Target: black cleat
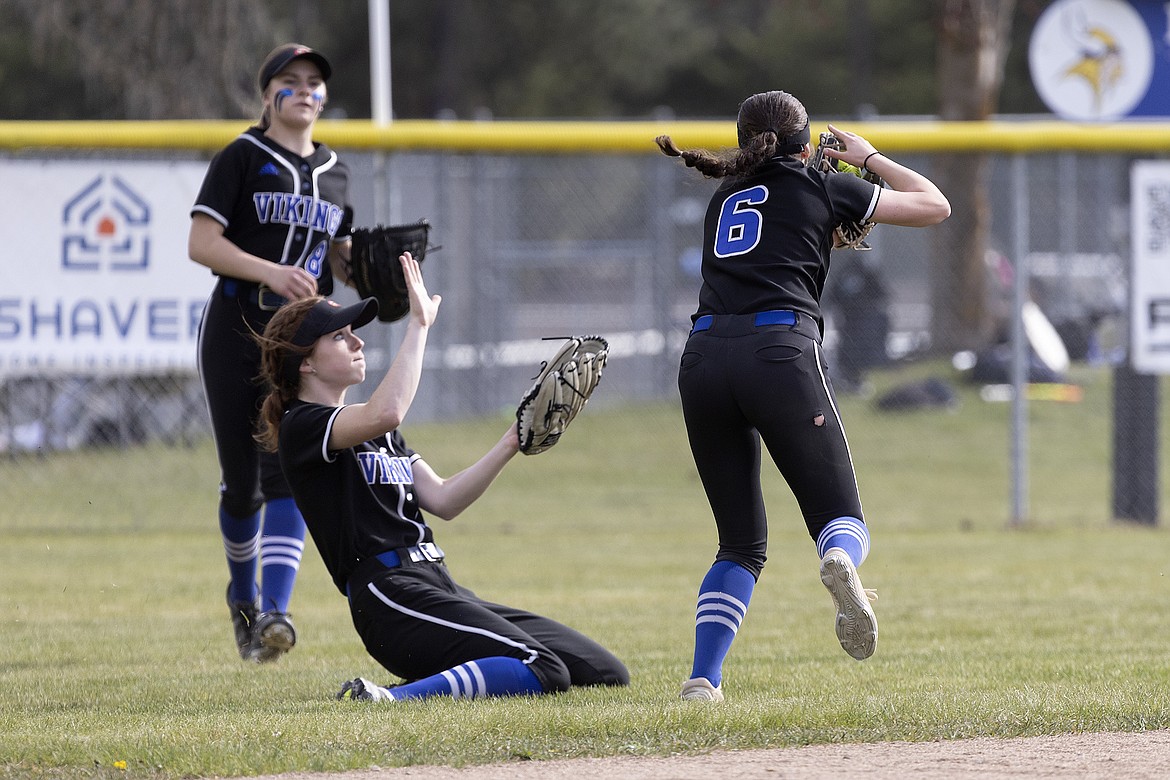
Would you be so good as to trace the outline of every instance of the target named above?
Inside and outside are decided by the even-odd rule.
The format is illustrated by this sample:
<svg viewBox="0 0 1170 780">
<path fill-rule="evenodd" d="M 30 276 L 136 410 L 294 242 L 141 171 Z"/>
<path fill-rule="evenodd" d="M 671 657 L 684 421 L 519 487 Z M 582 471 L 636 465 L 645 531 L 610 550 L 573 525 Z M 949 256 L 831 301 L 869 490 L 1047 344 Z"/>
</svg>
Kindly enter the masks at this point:
<svg viewBox="0 0 1170 780">
<path fill-rule="evenodd" d="M 251 657 L 258 663 L 266 663 L 274 661 L 294 647 L 296 643 L 296 631 L 287 612 L 261 612 L 256 619 L 252 632 Z"/>
<path fill-rule="evenodd" d="M 245 601 L 234 601 L 231 597 L 229 584 L 226 598 L 230 610 L 236 644 L 241 658 L 245 660 L 252 660 L 253 630 L 256 623 L 259 610 L 258 599 L 251 602 Z"/>
</svg>

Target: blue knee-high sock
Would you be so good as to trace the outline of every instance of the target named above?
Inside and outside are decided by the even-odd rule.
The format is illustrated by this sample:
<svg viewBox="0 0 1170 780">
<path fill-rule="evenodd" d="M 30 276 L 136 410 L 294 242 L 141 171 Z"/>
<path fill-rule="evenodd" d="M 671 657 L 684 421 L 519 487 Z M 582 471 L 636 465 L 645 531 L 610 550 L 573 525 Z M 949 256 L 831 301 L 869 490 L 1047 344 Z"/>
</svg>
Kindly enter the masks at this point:
<svg viewBox="0 0 1170 780">
<path fill-rule="evenodd" d="M 704 677 L 717 687 L 721 684 L 723 663 L 746 613 L 756 581 L 754 576 L 744 567 L 729 561 L 717 561 L 709 570 L 701 584 L 697 603 L 694 658 L 691 678 Z"/>
<path fill-rule="evenodd" d="M 501 656 L 484 658 L 462 664 L 432 676 L 390 689 L 389 692 L 394 699 L 418 699 L 436 696 L 450 696 L 456 698 L 477 698 L 489 696 L 531 695 L 543 693 L 543 688 L 529 666 L 515 658 Z"/>
<path fill-rule="evenodd" d="M 257 598 L 256 582 L 260 544 L 260 516 L 259 511 L 245 518 L 236 518 L 227 513 L 221 506 L 219 510 L 219 523 L 230 575 L 229 596 L 233 601 L 250 602 Z"/>
<path fill-rule="evenodd" d="M 835 547 L 843 549 L 850 557 L 855 566 L 860 567 L 868 555 L 870 547 L 870 539 L 867 526 L 858 518 L 843 516 L 832 521 L 824 527 L 818 536 L 816 544 L 818 556 L 822 558 L 828 550 Z"/>
<path fill-rule="evenodd" d="M 291 497 L 267 501 L 260 543 L 261 575 L 261 611 L 287 612 L 303 554 L 306 527 L 301 513 Z"/>
</svg>

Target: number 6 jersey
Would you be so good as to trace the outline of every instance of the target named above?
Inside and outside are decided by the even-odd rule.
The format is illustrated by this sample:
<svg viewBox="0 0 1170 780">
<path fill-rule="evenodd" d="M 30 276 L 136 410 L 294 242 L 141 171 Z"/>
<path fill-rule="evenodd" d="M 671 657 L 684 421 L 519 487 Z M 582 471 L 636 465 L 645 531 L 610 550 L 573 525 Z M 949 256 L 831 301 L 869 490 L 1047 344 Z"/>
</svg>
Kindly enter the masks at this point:
<svg viewBox="0 0 1170 780">
<path fill-rule="evenodd" d="M 881 190 L 878 186 L 851 175 L 833 175 L 810 169 L 792 158 L 776 158 L 748 177 L 725 180 L 714 194 L 706 211 L 701 286 L 698 309 L 692 319 L 707 314 L 739 314 L 784 309 L 805 313 L 820 322 L 820 300 L 828 270 L 834 228 L 842 222 L 868 219 L 876 206 Z"/>
</svg>

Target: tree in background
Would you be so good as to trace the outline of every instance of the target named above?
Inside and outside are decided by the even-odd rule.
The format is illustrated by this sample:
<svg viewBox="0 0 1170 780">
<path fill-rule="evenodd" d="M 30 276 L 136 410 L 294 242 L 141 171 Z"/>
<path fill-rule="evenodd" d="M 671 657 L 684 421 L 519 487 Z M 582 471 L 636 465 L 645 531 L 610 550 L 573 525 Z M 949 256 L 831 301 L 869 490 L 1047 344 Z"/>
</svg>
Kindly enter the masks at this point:
<svg viewBox="0 0 1170 780">
<path fill-rule="evenodd" d="M 214 118 L 259 115 L 255 73 L 265 53 L 282 40 L 265 3 L 230 0 L 172 0 L 164 4 L 151 0 L 121 0 L 117 2 L 62 2 L 58 0 L 5 0 L 9 31 L 23 28 L 27 63 L 8 56 L 0 65 L 10 72 L 43 70 L 54 75 L 51 94 L 34 87 L 27 92 L 28 108 L 45 112 L 36 118 L 79 119 L 117 119 Z"/>
<path fill-rule="evenodd" d="M 918 0 L 615 0 L 485 3 L 474 0 L 391 0 L 393 108 L 397 118 L 642 118 L 668 111 L 679 118 L 729 118 L 745 95 L 776 87 L 794 92 L 818 119 L 935 114 L 937 110 L 937 23 Z M 253 81 L 257 64 L 276 43 L 294 39 L 325 51 L 340 78 L 330 85 L 330 113 L 354 119 L 370 116 L 368 0 L 169 0 L 165 3 L 135 0 L 80 3 L 75 0 L 8 0 L 0 7 L 0 80 L 5 86 L 4 119 L 140 119 L 251 118 L 258 109 Z M 1008 113 L 1044 111 L 1030 83 L 1022 45 L 1007 59 L 1004 92 Z M 1043 0 L 1021 0 L 1024 7 Z"/>
<path fill-rule="evenodd" d="M 937 155 L 933 162 L 933 177 L 952 204 L 952 217 L 934 229 L 936 261 L 932 268 L 932 350 L 945 354 L 960 349 L 985 347 L 994 336 L 995 324 L 988 298 L 986 257 L 989 249 L 990 213 L 988 186 L 991 159 L 984 153 Z M 989 119 L 998 107 L 1016 0 L 939 0 L 937 7 L 937 81 L 939 116 L 943 121 L 976 121 Z"/>
<path fill-rule="evenodd" d="M 391 0 L 393 107 L 397 118 L 625 118 L 655 116 L 732 119 L 742 98 L 757 91 L 781 88 L 798 95 L 816 121 L 934 114 L 945 120 L 984 120 L 1001 110 L 1001 95 L 1008 113 L 1045 111 L 1029 80 L 1025 45 L 1012 46 L 1014 29 L 1026 34 L 1044 6 L 1043 0 L 992 0 L 933 0 L 926 14 L 921 0 L 568 0 L 487 4 L 470 0 Z M 253 119 L 258 113 L 254 69 L 275 44 L 294 39 L 326 51 L 339 77 L 330 84 L 330 115 L 353 118 L 370 117 L 368 0 L 167 0 L 110 0 L 85 4 L 69 0 L 7 0 L 0 8 L 0 80 L 5 86 L 4 119 Z M 992 334 L 984 265 L 990 230 L 987 154 L 938 156 L 932 175 L 951 199 L 954 216 L 935 230 L 937 260 L 932 281 L 934 351 L 982 346 Z"/>
<path fill-rule="evenodd" d="M 734 115 L 739 102 L 753 92 L 781 88 L 798 95 L 812 114 L 824 117 L 852 116 L 877 110 L 887 114 L 933 114 L 933 29 L 918 0 L 646 0 L 633 3 L 622 0 L 545 0 L 536 14 L 531 3 L 499 3 L 487 14 L 465 0 L 392 0 L 394 108 L 398 117 L 597 118 L 641 118 L 667 110 L 679 118 L 726 118 Z"/>
</svg>

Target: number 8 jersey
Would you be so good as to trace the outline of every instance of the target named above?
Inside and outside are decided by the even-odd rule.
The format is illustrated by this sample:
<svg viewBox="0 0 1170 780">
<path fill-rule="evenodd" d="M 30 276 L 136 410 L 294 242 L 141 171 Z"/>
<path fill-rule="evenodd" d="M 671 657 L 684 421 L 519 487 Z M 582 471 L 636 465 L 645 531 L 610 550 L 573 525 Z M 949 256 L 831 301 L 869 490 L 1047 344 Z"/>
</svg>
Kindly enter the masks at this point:
<svg viewBox="0 0 1170 780">
<path fill-rule="evenodd" d="M 192 212 L 205 214 L 223 225 L 225 237 L 246 252 L 273 262 L 303 267 L 318 279 L 318 292 L 327 296 L 332 293 L 333 282 L 327 258 L 331 243 L 349 238 L 350 226 L 344 220 L 349 177 L 347 167 L 330 148 L 318 142 L 310 157 L 303 158 L 279 145 L 256 128 L 250 128 L 216 155 L 211 162 Z"/>
</svg>

